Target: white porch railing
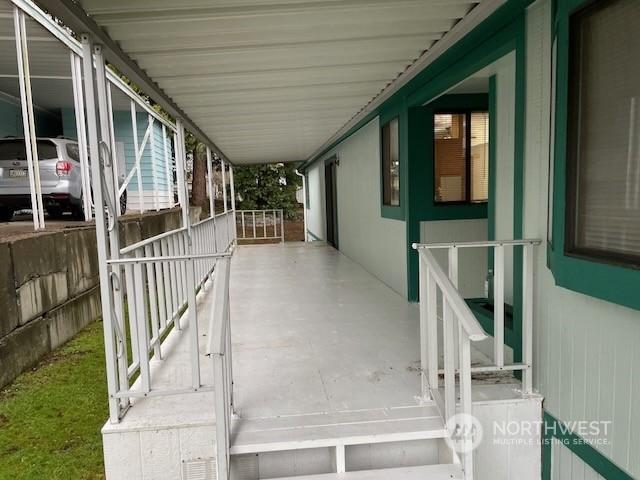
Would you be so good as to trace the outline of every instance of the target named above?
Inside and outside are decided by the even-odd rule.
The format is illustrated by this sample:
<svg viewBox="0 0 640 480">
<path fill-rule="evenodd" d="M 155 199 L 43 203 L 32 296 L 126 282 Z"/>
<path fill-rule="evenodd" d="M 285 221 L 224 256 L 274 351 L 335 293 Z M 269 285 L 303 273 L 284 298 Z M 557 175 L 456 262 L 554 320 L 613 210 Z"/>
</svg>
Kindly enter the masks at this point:
<svg viewBox="0 0 640 480">
<path fill-rule="evenodd" d="M 208 334 L 209 343 L 206 354 L 212 358 L 215 390 L 214 404 L 216 423 L 216 451 L 217 479 L 229 479 L 229 471 L 231 417 L 233 410 L 233 386 L 230 320 L 229 289 L 230 258 L 223 258 L 218 261 L 218 271 L 214 279 L 213 294 L 215 308 L 209 325 Z"/>
<path fill-rule="evenodd" d="M 284 240 L 284 217 L 282 209 L 273 209 L 269 210 L 236 210 L 236 227 L 238 231 L 238 240 L 280 240 L 283 244 Z"/>
<path fill-rule="evenodd" d="M 458 413 L 463 414 L 456 425 L 448 424 L 451 434 L 457 433 L 461 453 L 460 458 L 465 474 L 465 480 L 473 480 L 473 452 L 471 446 L 473 431 L 470 418 L 472 411 L 472 373 L 480 371 L 522 370 L 522 388 L 524 393 L 531 393 L 533 269 L 533 248 L 540 240 L 499 241 L 428 244 L 413 244 L 419 254 L 421 355 L 423 396 L 435 401 L 443 418 L 447 423 L 456 413 L 456 373 L 458 377 L 460 399 Z M 494 366 L 471 367 L 470 342 L 483 340 L 488 336 L 469 307 L 458 289 L 458 277 L 459 273 L 458 254 L 460 248 L 494 248 Z M 523 363 L 504 365 L 504 248 L 523 246 L 523 293 L 522 297 L 523 349 Z M 448 249 L 448 275 L 439 265 L 431 249 Z M 438 303 L 442 304 L 442 349 L 444 357 L 442 370 L 439 364 Z M 439 374 L 444 376 L 443 395 L 439 388 Z M 458 356 L 456 363 L 456 349 Z"/>
<path fill-rule="evenodd" d="M 120 250 L 120 258 L 108 260 L 113 301 L 111 306 L 115 344 L 113 363 L 117 365 L 115 391 L 109 391 L 109 397 L 119 399 L 121 416 L 129 405 L 131 398 L 209 390 L 213 390 L 213 385 L 203 385 L 200 376 L 200 358 L 196 304 L 196 294 L 211 275 L 217 276 L 218 264 L 222 259 L 227 260 L 232 255 L 235 235 L 232 210 L 197 223 L 190 227 L 184 227 L 149 238 Z M 182 329 L 181 318 L 185 313 L 188 320 L 188 328 L 191 369 L 190 385 L 164 386 L 154 386 L 150 360 L 161 360 L 163 355 L 162 345 L 171 328 Z"/>
</svg>

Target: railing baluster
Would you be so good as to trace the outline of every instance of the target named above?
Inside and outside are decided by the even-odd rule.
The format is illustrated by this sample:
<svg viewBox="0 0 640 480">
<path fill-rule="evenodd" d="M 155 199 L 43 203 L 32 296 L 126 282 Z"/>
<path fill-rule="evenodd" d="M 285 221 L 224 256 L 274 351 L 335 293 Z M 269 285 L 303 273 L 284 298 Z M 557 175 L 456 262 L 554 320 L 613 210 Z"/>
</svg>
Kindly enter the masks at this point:
<svg viewBox="0 0 640 480">
<path fill-rule="evenodd" d="M 455 355 L 454 337 L 455 327 L 455 316 L 450 306 L 448 298 L 443 295 L 443 320 L 444 342 L 444 362 L 445 416 L 445 420 L 450 419 L 455 413 Z"/>
<path fill-rule="evenodd" d="M 186 264 L 185 267 L 187 273 L 186 284 L 188 292 L 187 300 L 188 306 L 188 311 L 190 342 L 190 349 L 192 383 L 193 389 L 197 389 L 201 386 L 199 359 L 199 340 L 197 318 L 195 280 L 194 261 L 180 262 Z"/>
<path fill-rule="evenodd" d="M 533 267 L 534 253 L 532 244 L 528 244 L 523 247 L 523 273 L 522 318 L 522 327 L 523 335 L 522 339 L 523 357 L 522 361 L 526 366 L 522 373 L 522 384 L 524 393 L 528 394 L 532 393 L 533 385 L 532 377 L 533 377 L 532 367 L 533 359 L 533 284 L 534 280 L 533 275 Z"/>
<path fill-rule="evenodd" d="M 462 427 L 464 447 L 462 454 L 462 460 L 465 476 L 465 480 L 472 480 L 473 476 L 473 455 L 471 447 L 472 440 L 472 424 L 470 424 L 468 415 L 472 415 L 472 389 L 470 338 L 459 323 L 458 333 L 459 335 L 459 382 L 461 413 L 466 414 L 463 418 L 464 423 Z"/>
<path fill-rule="evenodd" d="M 246 232 L 245 217 L 245 213 L 243 210 L 241 213 L 242 232 L 242 238 L 246 238 Z"/>
<path fill-rule="evenodd" d="M 505 288 L 504 249 L 504 245 L 499 245 L 495 246 L 494 255 L 494 362 L 497 367 L 504 367 L 504 294 Z"/>
<path fill-rule="evenodd" d="M 263 224 L 263 235 L 265 239 L 267 237 L 267 233 L 266 216 L 266 211 L 263 210 L 262 212 Z"/>
<path fill-rule="evenodd" d="M 135 302 L 136 307 L 134 315 L 130 320 L 135 327 L 137 332 L 139 359 L 140 379 L 140 387 L 142 392 L 149 392 L 151 387 L 150 378 L 150 372 L 148 351 L 149 345 L 147 309 L 147 303 L 145 299 L 145 280 L 142 268 L 142 264 L 138 263 L 133 265 L 134 275 L 134 289 L 136 301 Z M 141 259 L 142 253 L 139 249 L 136 252 L 136 257 Z"/>
<path fill-rule="evenodd" d="M 424 258 L 421 258 L 426 274 L 427 322 L 427 351 L 428 381 L 431 389 L 438 389 L 438 372 L 439 368 L 438 347 L 438 340 L 437 293 L 437 284 L 430 271 Z"/>
<path fill-rule="evenodd" d="M 252 211 L 252 215 L 253 229 L 253 238 L 256 238 L 256 224 L 255 211 Z"/>
<path fill-rule="evenodd" d="M 127 319 L 130 336 L 132 355 L 132 362 L 135 363 L 139 361 L 138 342 L 137 328 L 135 327 L 136 305 L 135 280 L 133 266 L 127 263 L 124 268 L 125 273 L 125 277 L 127 304 Z"/>
<path fill-rule="evenodd" d="M 161 353 L 159 329 L 158 308 L 158 301 L 156 281 L 154 265 L 148 261 L 146 264 L 146 273 L 148 282 L 147 287 L 149 306 L 152 336 L 156 341 L 154 345 L 154 355 L 156 359 L 161 359 Z M 144 253 L 147 258 L 152 256 L 152 247 L 150 243 L 144 247 Z"/>
<path fill-rule="evenodd" d="M 455 246 L 451 246 L 448 250 L 448 275 L 454 287 L 458 290 L 459 284 L 459 271 L 458 248 Z M 453 336 L 454 334 L 454 348 L 456 353 L 454 356 L 454 361 L 456 364 L 456 368 L 459 368 L 457 350 L 458 352 L 458 329 L 454 329 Z"/>
<path fill-rule="evenodd" d="M 431 399 L 431 394 L 429 386 L 428 374 L 433 367 L 429 363 L 428 349 L 429 335 L 427 327 L 429 319 L 428 318 L 429 313 L 427 305 L 428 299 L 428 270 L 419 252 L 419 301 L 420 323 L 420 340 L 421 372 L 422 397 L 426 399 Z"/>
<path fill-rule="evenodd" d="M 285 243 L 285 239 L 284 222 L 284 217 L 283 210 L 281 209 L 279 210 L 280 216 L 280 220 L 281 242 L 284 243 Z"/>
<path fill-rule="evenodd" d="M 273 224 L 274 234 L 274 238 L 276 238 L 278 237 L 277 226 L 278 215 L 277 214 L 277 210 L 273 210 L 272 212 L 273 218 Z"/>
<path fill-rule="evenodd" d="M 158 319 L 160 328 L 166 326 L 167 319 L 166 314 L 165 285 L 164 284 L 165 278 L 163 274 L 163 262 L 155 262 L 154 267 L 157 285 L 158 299 L 158 311 L 159 315 Z M 155 257 L 161 257 L 162 255 L 161 249 L 159 240 L 152 244 L 152 249 L 151 254 Z"/>
</svg>

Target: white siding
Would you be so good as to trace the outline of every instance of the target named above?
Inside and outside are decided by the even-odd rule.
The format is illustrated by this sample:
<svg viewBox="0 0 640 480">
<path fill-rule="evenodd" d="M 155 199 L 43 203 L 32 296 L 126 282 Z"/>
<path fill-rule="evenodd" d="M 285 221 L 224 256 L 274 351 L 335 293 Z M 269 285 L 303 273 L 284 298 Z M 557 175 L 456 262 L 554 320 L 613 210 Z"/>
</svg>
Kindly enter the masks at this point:
<svg viewBox="0 0 640 480">
<path fill-rule="evenodd" d="M 552 275 L 546 266 L 546 247 L 542 244 L 536 260 L 537 276 L 535 286 L 534 336 L 534 383 L 545 398 L 545 408 L 560 420 L 608 420 L 613 422 L 608 440 L 611 444 L 596 447 L 617 464 L 635 476 L 640 476 L 640 355 L 640 312 L 567 290 L 556 286 Z M 524 237 L 547 238 L 548 161 L 549 155 L 550 27 L 551 1 L 545 0 L 531 6 L 527 21 L 527 101 L 525 185 Z M 599 477 L 567 450 L 554 445 L 553 479 L 595 479 Z"/>
<path fill-rule="evenodd" d="M 486 219 L 469 219 L 465 220 L 449 220 L 421 222 L 420 227 L 420 242 L 425 243 L 476 241 L 487 240 L 488 225 Z M 487 276 L 487 248 L 473 249 L 460 249 L 459 256 L 459 275 L 461 292 L 465 298 L 472 298 L 485 297 L 484 282 Z M 434 255 L 445 271 L 448 267 L 447 250 L 433 250 Z"/>
<path fill-rule="evenodd" d="M 511 53 L 497 62 L 496 67 L 496 131 L 493 135 L 496 143 L 496 166 L 490 175 L 496 175 L 495 204 L 495 239 L 502 240 L 513 239 L 514 166 L 515 102 L 515 54 Z M 512 248 L 506 248 L 504 256 L 505 276 L 505 302 L 513 305 L 513 252 Z"/>
<path fill-rule="evenodd" d="M 307 187 L 309 190 L 309 207 L 307 210 L 307 229 L 312 234 L 311 239 L 326 239 L 325 204 L 324 179 L 324 164 L 321 162 L 317 162 L 308 170 L 308 182 Z"/>
<path fill-rule="evenodd" d="M 404 221 L 382 218 L 381 213 L 380 146 L 379 129 L 379 121 L 377 117 L 328 153 L 309 170 L 310 198 L 311 208 L 308 212 L 309 230 L 324 239 L 325 231 L 324 172 L 324 160 L 334 155 L 338 155 L 339 163 L 337 170 L 338 237 L 340 251 L 361 265 L 367 270 L 400 294 L 406 297 L 407 285 L 406 254 L 406 230 Z"/>
</svg>

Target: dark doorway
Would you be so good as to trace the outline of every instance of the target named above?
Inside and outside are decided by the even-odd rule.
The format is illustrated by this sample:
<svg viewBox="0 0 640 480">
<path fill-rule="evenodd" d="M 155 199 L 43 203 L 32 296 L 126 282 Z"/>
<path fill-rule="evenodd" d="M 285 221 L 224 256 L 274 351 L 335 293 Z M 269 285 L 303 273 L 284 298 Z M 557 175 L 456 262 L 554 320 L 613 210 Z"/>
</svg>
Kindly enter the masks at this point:
<svg viewBox="0 0 640 480">
<path fill-rule="evenodd" d="M 327 233 L 326 238 L 328 243 L 338 249 L 338 230 L 337 207 L 336 169 L 338 160 L 335 156 L 326 161 L 325 166 L 325 189 L 326 211 L 326 231 Z"/>
</svg>

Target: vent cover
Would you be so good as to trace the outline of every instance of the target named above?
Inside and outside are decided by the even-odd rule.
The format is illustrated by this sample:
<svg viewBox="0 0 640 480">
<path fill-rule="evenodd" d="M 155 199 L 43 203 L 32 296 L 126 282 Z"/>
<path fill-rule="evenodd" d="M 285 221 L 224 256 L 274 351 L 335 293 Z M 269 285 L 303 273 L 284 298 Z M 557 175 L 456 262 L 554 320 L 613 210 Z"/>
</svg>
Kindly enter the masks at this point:
<svg viewBox="0 0 640 480">
<path fill-rule="evenodd" d="M 212 458 L 196 459 L 183 461 L 182 466 L 182 480 L 217 480 L 216 466 L 215 459 L 211 457 Z"/>
</svg>

